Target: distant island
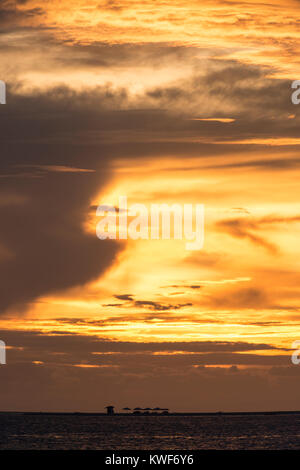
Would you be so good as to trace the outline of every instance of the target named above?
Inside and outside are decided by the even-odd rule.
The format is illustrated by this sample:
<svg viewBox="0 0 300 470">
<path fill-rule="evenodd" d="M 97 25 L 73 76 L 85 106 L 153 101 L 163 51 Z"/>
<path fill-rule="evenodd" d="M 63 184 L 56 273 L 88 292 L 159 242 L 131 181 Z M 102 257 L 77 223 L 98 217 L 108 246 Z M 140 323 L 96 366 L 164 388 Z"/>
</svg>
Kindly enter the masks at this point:
<svg viewBox="0 0 300 470">
<path fill-rule="evenodd" d="M 144 408 L 136 407 L 132 409 L 128 407 L 126 407 L 122 409 L 127 413 L 124 414 L 129 415 L 152 415 L 150 416 L 157 415 L 169 415 L 169 408 L 159 408 L 161 407 L 151 408 L 150 407 Z M 110 405 L 105 407 L 109 416 L 115 415 L 114 406 Z"/>
</svg>

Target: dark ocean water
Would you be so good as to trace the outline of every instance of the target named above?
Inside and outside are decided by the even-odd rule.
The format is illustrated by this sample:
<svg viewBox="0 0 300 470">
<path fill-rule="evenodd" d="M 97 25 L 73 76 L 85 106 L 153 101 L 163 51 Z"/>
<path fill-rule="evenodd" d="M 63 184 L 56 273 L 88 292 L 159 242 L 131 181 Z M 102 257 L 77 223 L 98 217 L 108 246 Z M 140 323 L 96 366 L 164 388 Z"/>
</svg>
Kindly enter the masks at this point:
<svg viewBox="0 0 300 470">
<path fill-rule="evenodd" d="M 111 417 L 95 415 L 38 415 L 0 414 L 0 449 L 32 449 L 43 450 L 47 449 L 132 450 L 163 450 L 228 449 L 300 449 L 300 414 L 286 415 L 227 415 L 205 416 L 167 416 L 161 417 L 141 416 L 137 417 L 115 416 Z"/>
</svg>

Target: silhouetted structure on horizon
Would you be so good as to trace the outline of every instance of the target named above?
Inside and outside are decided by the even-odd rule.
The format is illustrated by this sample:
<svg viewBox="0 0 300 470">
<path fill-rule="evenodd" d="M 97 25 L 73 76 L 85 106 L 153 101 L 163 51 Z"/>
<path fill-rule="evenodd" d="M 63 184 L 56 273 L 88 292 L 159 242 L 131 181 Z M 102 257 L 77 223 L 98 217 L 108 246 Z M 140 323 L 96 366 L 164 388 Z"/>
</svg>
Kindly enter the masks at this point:
<svg viewBox="0 0 300 470">
<path fill-rule="evenodd" d="M 114 415 L 114 406 L 108 406 L 104 407 L 107 409 L 107 415 L 111 416 Z"/>
</svg>

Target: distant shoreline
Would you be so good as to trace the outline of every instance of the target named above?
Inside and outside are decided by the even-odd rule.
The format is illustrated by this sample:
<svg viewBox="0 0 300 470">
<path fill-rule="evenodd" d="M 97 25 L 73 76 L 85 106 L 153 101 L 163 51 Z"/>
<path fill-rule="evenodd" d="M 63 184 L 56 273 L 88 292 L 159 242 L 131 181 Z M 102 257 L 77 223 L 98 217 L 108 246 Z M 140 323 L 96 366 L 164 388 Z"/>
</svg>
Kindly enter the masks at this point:
<svg viewBox="0 0 300 470">
<path fill-rule="evenodd" d="M 29 415 L 54 415 L 63 416 L 67 415 L 74 416 L 107 416 L 109 419 L 115 416 L 130 417 L 158 417 L 181 416 L 236 416 L 263 415 L 285 415 L 300 414 L 300 411 L 271 411 L 237 412 L 170 412 L 167 414 L 159 414 L 161 413 L 153 414 L 148 414 L 118 413 L 114 413 L 114 415 L 109 416 L 107 413 L 97 412 L 40 412 L 4 411 L 0 411 L 0 415 L 8 414 Z"/>
</svg>

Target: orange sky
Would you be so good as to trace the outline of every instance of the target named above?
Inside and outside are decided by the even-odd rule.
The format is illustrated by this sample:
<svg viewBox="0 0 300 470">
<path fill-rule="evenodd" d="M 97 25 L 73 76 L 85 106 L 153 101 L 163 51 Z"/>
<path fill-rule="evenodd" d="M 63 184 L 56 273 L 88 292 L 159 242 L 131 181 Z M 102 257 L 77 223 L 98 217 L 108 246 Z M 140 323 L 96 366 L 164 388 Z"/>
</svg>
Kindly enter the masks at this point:
<svg viewBox="0 0 300 470">
<path fill-rule="evenodd" d="M 174 376 L 185 367 L 186 381 L 200 380 L 192 396 L 191 409 L 197 408 L 197 387 L 208 387 L 201 406 L 208 410 L 222 409 L 217 398 L 211 401 L 205 368 L 216 369 L 216 384 L 231 381 L 230 367 L 238 367 L 241 395 L 246 380 L 257 380 L 254 401 L 248 391 L 238 403 L 230 392 L 235 386 L 233 380 L 223 404 L 225 409 L 295 409 L 299 403 L 288 387 L 300 378 L 290 360 L 292 341 L 299 339 L 299 251 L 298 234 L 300 226 L 299 175 L 299 110 L 290 100 L 292 79 L 300 79 L 298 14 L 299 2 L 221 1 L 88 1 L 78 0 L 43 2 L 36 0 L 18 2 L 15 9 L 9 0 L 4 3 L 5 20 L 0 38 L 1 55 L 0 78 L 8 82 L 8 104 L 0 116 L 4 123 L 1 175 L 0 210 L 6 233 L 0 239 L 0 278 L 4 280 L 0 324 L 3 339 L 7 338 L 12 364 L 53 368 L 54 373 L 72 367 L 84 375 L 99 367 L 99 374 L 118 374 L 122 381 L 129 375 L 142 380 L 146 366 L 159 382 L 161 375 Z M 131 203 L 205 204 L 205 244 L 201 252 L 186 251 L 184 241 L 146 240 L 107 243 L 97 239 L 95 208 L 102 202 L 118 205 L 119 195 L 126 195 Z M 46 338 L 73 337 L 89 342 L 87 355 L 71 358 L 69 349 L 53 345 L 52 356 L 35 351 L 36 334 Z M 276 374 L 279 392 L 268 406 L 268 391 Z M 59 401 L 40 398 L 39 406 L 57 409 Z M 98 340 L 112 345 L 111 350 L 89 349 Z M 5 406 L 14 407 L 7 385 Z M 35 406 L 28 398 L 18 407 L 31 409 Z M 55 378 L 66 393 L 70 384 Z M 179 398 L 174 397 L 173 407 L 180 408 Z M 231 354 L 222 358 L 224 344 Z M 84 409 L 79 399 L 71 405 Z M 135 353 L 124 349 L 134 344 Z M 283 386 L 286 373 L 291 381 Z M 141 360 L 139 347 L 147 357 Z M 27 347 L 21 343 L 31 336 Z M 134 359 L 140 366 L 132 369 Z M 22 234 L 20 242 L 15 230 Z M 25 347 L 26 359 L 21 358 Z"/>
</svg>

